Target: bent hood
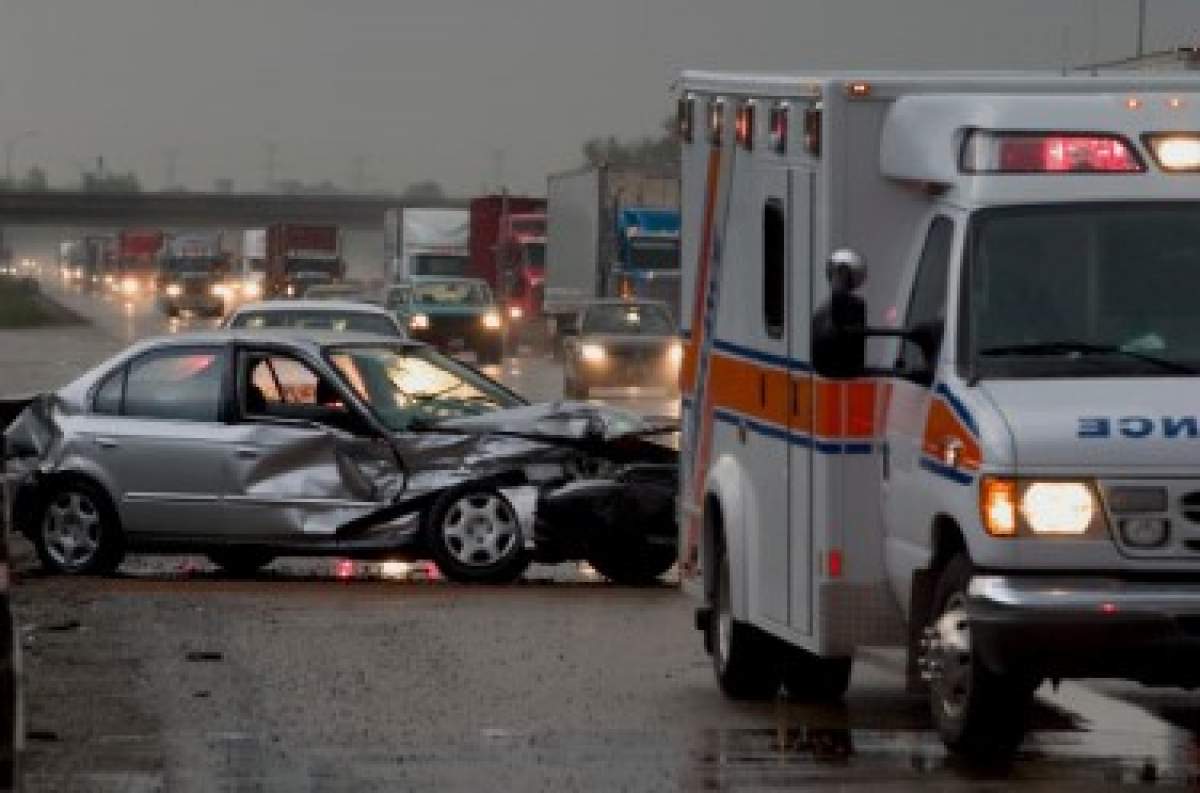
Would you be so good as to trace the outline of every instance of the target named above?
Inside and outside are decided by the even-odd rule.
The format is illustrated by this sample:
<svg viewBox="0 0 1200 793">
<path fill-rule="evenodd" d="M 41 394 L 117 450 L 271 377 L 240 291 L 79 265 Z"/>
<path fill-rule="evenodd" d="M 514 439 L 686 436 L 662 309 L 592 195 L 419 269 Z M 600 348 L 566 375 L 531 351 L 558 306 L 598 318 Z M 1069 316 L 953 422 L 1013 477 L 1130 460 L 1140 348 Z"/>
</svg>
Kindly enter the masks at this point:
<svg viewBox="0 0 1200 793">
<path fill-rule="evenodd" d="M 1200 471 L 1200 379 L 1174 378 L 1096 378 L 1084 379 L 986 381 L 980 385 L 1005 420 L 1014 442 L 1017 469 L 1020 474 L 1032 470 L 1073 474 L 1099 469 L 1111 473 L 1124 472 L 1193 473 Z"/>
</svg>

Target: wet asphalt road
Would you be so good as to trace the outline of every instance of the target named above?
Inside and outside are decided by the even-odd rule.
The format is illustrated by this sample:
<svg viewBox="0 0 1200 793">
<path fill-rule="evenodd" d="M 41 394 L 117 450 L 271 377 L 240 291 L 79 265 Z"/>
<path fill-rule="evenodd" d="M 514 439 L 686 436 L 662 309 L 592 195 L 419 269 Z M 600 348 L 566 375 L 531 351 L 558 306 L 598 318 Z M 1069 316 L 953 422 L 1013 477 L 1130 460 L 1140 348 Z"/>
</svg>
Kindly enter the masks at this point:
<svg viewBox="0 0 1200 793">
<path fill-rule="evenodd" d="M 27 789 L 32 791 L 743 790 L 815 789 L 1076 790 L 1188 787 L 1200 778 L 1200 694 L 1119 684 L 1069 684 L 1041 689 L 1032 734 L 1010 768 L 969 768 L 947 756 L 931 730 L 923 701 L 903 693 L 901 656 L 895 651 L 869 651 L 859 657 L 850 694 L 843 705 L 816 707 L 784 703 L 736 704 L 721 699 L 691 623 L 691 603 L 672 586 L 628 590 L 597 581 L 585 566 L 535 567 L 520 586 L 459 587 L 437 580 L 426 565 L 345 565 L 336 560 L 281 562 L 253 582 L 222 579 L 198 558 L 132 558 L 117 578 L 73 580 L 41 576 L 25 542 L 17 541 L 17 615 L 25 647 L 28 711 Z M 9 393 L 51 387 L 134 338 L 172 329 L 152 308 L 68 294 L 60 298 L 96 324 L 43 331 L 0 332 L 1 390 Z M 535 399 L 559 396 L 562 374 L 552 362 L 523 356 L 492 372 Z M 668 413 L 673 406 L 661 396 L 606 394 L 605 399 L 646 412 Z"/>
</svg>

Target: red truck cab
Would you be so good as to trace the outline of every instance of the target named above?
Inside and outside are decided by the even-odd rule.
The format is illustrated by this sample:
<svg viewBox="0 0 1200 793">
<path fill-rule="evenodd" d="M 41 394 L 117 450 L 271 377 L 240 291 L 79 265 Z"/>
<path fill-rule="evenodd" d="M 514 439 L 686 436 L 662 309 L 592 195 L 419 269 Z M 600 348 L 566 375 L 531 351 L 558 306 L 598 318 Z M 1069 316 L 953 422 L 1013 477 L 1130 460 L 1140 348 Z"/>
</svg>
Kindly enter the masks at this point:
<svg viewBox="0 0 1200 793">
<path fill-rule="evenodd" d="M 546 230 L 546 200 L 542 198 L 497 194 L 474 198 L 470 203 L 470 254 L 473 274 L 487 281 L 504 307 L 509 327 L 522 336 L 539 332 L 543 326 L 542 315 L 545 272 Z"/>
</svg>

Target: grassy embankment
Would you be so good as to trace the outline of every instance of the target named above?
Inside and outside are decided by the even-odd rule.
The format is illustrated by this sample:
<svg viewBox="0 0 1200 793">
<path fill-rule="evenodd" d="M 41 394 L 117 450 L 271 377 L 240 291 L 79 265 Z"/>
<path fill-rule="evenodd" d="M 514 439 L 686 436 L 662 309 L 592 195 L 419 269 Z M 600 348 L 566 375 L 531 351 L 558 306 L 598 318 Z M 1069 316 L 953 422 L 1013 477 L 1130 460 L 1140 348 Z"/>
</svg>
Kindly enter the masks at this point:
<svg viewBox="0 0 1200 793">
<path fill-rule="evenodd" d="M 48 299 L 41 294 L 36 282 L 26 279 L 0 277 L 0 329 L 28 328 L 77 323 L 81 321 L 79 317 Z"/>
</svg>

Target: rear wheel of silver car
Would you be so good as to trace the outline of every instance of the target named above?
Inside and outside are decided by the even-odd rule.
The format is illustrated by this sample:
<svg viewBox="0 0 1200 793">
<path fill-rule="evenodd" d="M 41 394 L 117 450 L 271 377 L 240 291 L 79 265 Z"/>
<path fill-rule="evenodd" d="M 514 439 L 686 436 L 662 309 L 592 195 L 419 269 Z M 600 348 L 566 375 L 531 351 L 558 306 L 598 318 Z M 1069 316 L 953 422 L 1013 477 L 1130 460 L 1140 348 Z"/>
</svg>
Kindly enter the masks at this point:
<svg viewBox="0 0 1200 793">
<path fill-rule="evenodd" d="M 935 590 L 930 619 L 924 631 L 920 651 L 920 662 L 929 683 L 930 704 L 933 720 L 945 744 L 952 750 L 963 754 L 993 756 L 1010 754 L 1018 746 L 1024 733 L 1027 710 L 1032 699 L 1033 688 L 1027 681 L 991 672 L 973 649 L 974 639 L 967 608 L 967 590 L 972 574 L 972 564 L 966 556 L 960 555 L 952 559 L 942 573 Z"/>
<path fill-rule="evenodd" d="M 507 583 L 518 580 L 530 562 L 523 546 L 522 531 L 514 508 L 498 491 L 487 489 L 468 489 L 449 492 L 439 500 L 429 514 L 426 527 L 427 539 L 431 554 L 443 575 L 451 580 L 468 583 Z"/>
<path fill-rule="evenodd" d="M 713 668 L 720 688 L 729 698 L 743 700 L 758 700 L 772 698 L 778 691 L 781 683 L 778 645 L 776 641 L 754 628 L 735 619 L 732 612 L 729 564 L 727 554 L 719 548 L 718 572 L 713 601 L 713 608 L 708 625 L 709 635 L 707 643 L 712 649 Z"/>
<path fill-rule="evenodd" d="M 107 495 L 98 487 L 85 480 L 70 479 L 51 485 L 42 502 L 36 526 L 35 545 L 43 565 L 50 571 L 67 574 L 91 574 L 112 572 L 119 566 L 124 555 L 123 538 L 116 514 Z"/>
</svg>

